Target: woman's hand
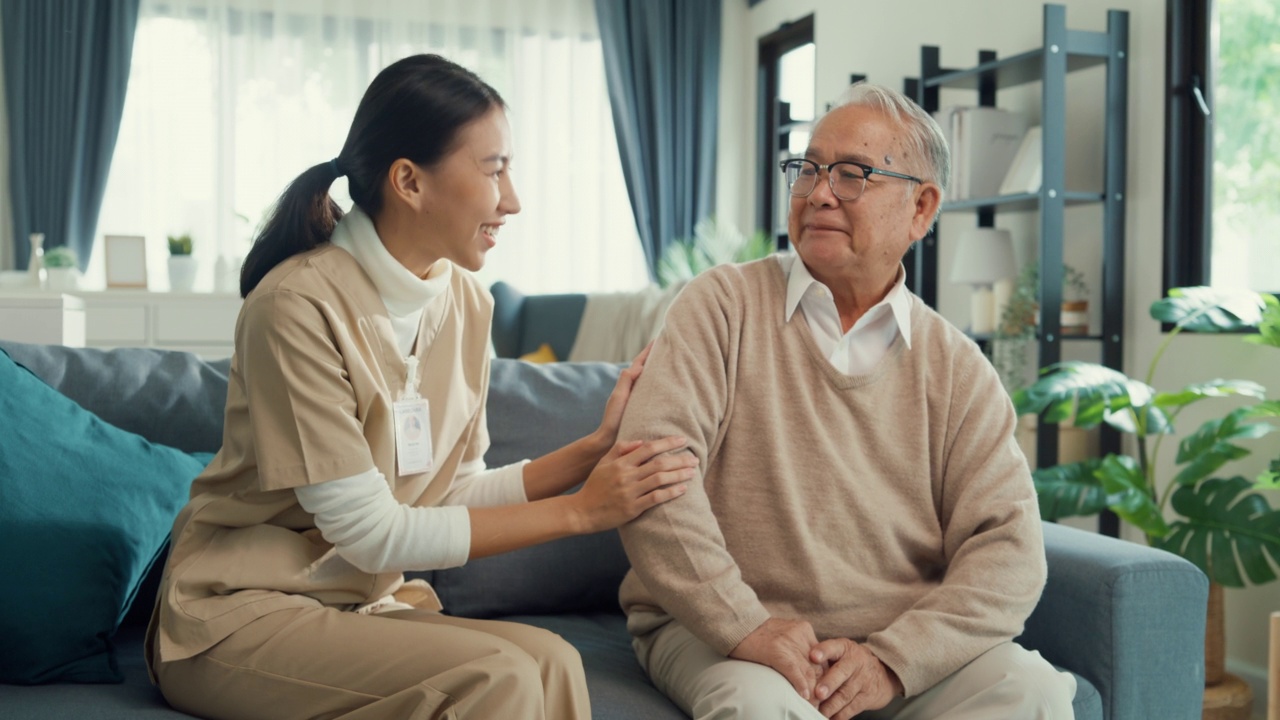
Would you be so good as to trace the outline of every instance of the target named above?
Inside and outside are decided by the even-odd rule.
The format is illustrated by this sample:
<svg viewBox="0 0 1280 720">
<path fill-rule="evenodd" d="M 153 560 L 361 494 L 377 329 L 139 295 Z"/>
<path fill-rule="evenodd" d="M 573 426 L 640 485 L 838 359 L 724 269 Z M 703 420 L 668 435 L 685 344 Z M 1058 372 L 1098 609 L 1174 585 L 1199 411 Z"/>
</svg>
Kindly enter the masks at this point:
<svg viewBox="0 0 1280 720">
<path fill-rule="evenodd" d="M 680 496 L 687 490 L 684 483 L 695 477 L 698 458 L 689 452 L 670 452 L 686 446 L 685 438 L 670 436 L 646 442 L 634 441 L 617 444 L 608 451 L 590 474 L 580 491 L 569 497 L 579 515 L 582 531 L 588 533 L 615 528 L 654 506 Z"/>
<path fill-rule="evenodd" d="M 597 430 L 592 433 L 593 444 L 603 453 L 614 446 L 624 411 L 635 383 L 642 373 L 644 366 L 653 344 L 651 341 L 621 373 L 607 401 L 601 423 Z"/>
</svg>

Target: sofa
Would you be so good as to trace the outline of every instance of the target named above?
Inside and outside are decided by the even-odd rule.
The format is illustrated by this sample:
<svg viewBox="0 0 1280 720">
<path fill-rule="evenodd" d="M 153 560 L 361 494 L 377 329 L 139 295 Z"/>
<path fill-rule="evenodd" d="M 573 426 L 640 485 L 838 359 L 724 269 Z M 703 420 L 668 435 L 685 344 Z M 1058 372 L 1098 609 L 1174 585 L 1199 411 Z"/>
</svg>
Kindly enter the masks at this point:
<svg viewBox="0 0 1280 720">
<path fill-rule="evenodd" d="M 1203 691 L 1203 647 L 1207 581 L 1197 568 L 1170 553 L 1049 523 L 1044 528 L 1049 571 L 1047 589 L 1019 641 L 1078 678 L 1077 719 L 1199 718 Z M 628 564 L 615 532 L 565 539 L 501 556 L 472 561 L 460 568 L 420 574 L 437 589 L 447 612 L 464 616 L 501 618 L 540 626 L 560 634 L 580 651 L 586 669 L 594 716 L 603 720 L 677 720 L 686 716 L 650 684 L 634 657 L 615 593 Z M 149 349 L 90 350 L 0 342 L 0 349 L 63 396 L 113 426 L 183 452 L 215 452 L 220 440 L 228 361 L 205 362 L 187 353 Z M 606 363 L 555 363 L 543 365 L 498 358 L 492 364 L 488 419 L 492 445 L 486 460 L 496 466 L 542 453 L 593 430 L 620 366 Z M 122 613 L 118 628 L 99 633 L 123 682 L 116 684 L 0 684 L 0 717 L 8 720 L 181 718 L 149 682 L 143 660 L 142 641 L 162 562 L 159 558 L 144 574 L 131 606 L 105 609 Z M 0 654 L 13 651 L 8 640 L 0 642 Z M 153 551 L 162 559 L 162 536 Z M 21 478 L 0 478 L 11 487 Z"/>
</svg>

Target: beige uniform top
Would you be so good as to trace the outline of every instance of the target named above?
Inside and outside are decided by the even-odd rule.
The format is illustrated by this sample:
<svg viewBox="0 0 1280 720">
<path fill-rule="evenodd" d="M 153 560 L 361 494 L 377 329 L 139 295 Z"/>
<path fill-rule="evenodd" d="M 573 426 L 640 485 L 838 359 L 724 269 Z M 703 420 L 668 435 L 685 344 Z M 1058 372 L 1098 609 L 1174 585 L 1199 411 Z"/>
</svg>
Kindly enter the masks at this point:
<svg viewBox="0 0 1280 720">
<path fill-rule="evenodd" d="M 425 307 L 414 352 L 419 360 L 419 393 L 429 401 L 434 467 L 426 473 L 397 477 L 392 407 L 408 375 L 386 308 L 369 276 L 348 252 L 328 244 L 283 261 L 247 296 L 236 326 L 236 352 L 231 361 L 223 447 L 192 487 L 190 500 L 175 521 L 170 552 L 146 645 L 150 664 L 157 634 L 159 660 L 174 661 L 197 655 L 257 618 L 279 609 L 320 604 L 349 609 L 390 595 L 423 608 L 440 609 L 435 593 L 420 580 L 406 584 L 401 573 L 366 574 L 344 560 L 316 529 L 312 516 L 301 508 L 292 488 L 352 476 L 374 467 L 386 477 L 398 502 L 416 506 L 439 505 L 461 463 L 481 459 L 489 444 L 484 409 L 489 376 L 488 337 L 493 300 L 467 272 L 453 271 L 448 289 Z"/>
</svg>

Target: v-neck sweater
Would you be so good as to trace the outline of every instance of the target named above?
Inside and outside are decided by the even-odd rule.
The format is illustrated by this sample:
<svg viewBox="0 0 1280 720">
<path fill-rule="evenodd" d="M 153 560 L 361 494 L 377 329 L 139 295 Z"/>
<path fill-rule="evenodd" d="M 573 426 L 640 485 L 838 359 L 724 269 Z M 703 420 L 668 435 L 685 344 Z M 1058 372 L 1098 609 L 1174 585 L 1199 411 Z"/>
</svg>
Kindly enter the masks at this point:
<svg viewBox="0 0 1280 720">
<path fill-rule="evenodd" d="M 864 644 L 899 676 L 909 696 L 921 692 L 995 645 L 1019 635 L 1044 586 L 1046 568 L 1037 503 L 1027 464 L 1014 439 L 1015 415 L 994 371 L 973 342 L 912 295 L 910 351 L 900 335 L 870 373 L 851 377 L 834 368 L 817 346 L 805 323 L 785 320 L 786 279 L 776 260 L 710 269 L 692 281 L 672 307 L 626 410 L 618 438 L 631 441 L 681 434 L 701 463 L 684 496 L 650 510 L 620 529 L 632 566 L 619 592 L 633 634 L 643 635 L 674 619 L 726 656 L 769 617 L 807 620 L 821 639 L 843 636 Z"/>
</svg>

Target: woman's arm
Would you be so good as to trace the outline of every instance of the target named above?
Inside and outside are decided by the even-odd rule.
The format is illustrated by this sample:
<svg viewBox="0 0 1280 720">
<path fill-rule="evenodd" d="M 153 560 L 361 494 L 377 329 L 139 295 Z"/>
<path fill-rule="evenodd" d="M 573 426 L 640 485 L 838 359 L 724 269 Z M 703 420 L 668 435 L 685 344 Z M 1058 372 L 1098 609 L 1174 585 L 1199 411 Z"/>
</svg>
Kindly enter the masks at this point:
<svg viewBox="0 0 1280 720">
<path fill-rule="evenodd" d="M 518 505 L 469 509 L 471 522 L 470 558 L 484 557 L 572 535 L 591 533 L 614 528 L 632 519 L 651 507 L 679 496 L 685 492 L 685 482 L 693 477 L 697 460 L 689 453 L 670 454 L 685 445 L 683 438 L 665 437 L 654 441 L 619 444 L 608 451 L 589 474 L 581 490 L 573 495 L 557 495 Z M 569 447 L 540 459 L 549 461 Z M 539 461 L 526 465 L 526 484 L 528 488 L 529 468 Z"/>
<path fill-rule="evenodd" d="M 622 371 L 607 402 L 600 426 L 592 434 L 528 463 L 523 470 L 526 496 L 532 501 L 555 497 L 583 482 L 614 445 L 623 414 L 636 380 L 640 377 L 651 348 L 651 344 L 638 354 L 629 367 Z"/>
</svg>

